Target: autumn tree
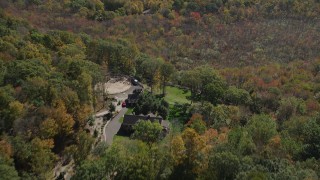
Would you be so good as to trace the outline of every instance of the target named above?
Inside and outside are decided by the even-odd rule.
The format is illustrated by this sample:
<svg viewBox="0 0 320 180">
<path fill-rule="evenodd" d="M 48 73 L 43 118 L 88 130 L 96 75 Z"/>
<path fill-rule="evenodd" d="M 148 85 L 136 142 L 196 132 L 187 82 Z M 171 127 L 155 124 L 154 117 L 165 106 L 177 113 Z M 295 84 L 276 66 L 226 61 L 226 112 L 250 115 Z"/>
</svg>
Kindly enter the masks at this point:
<svg viewBox="0 0 320 180">
<path fill-rule="evenodd" d="M 174 177 L 186 178 L 195 177 L 206 168 L 207 154 L 206 142 L 204 138 L 199 135 L 195 130 L 190 128 L 186 128 L 181 135 L 181 137 L 179 136 L 174 137 L 171 144 L 172 148 L 171 154 L 176 163 L 174 171 L 172 175 Z M 172 151 L 174 150 L 178 150 L 178 152 Z"/>
<path fill-rule="evenodd" d="M 14 95 L 14 91 L 12 87 L 10 86 L 6 86 L 4 87 L 0 87 L 0 123 L 0 132 L 10 132 L 12 129 L 14 122 L 14 121 L 23 116 L 24 110 L 23 104 L 16 100 L 15 101 Z"/>
<path fill-rule="evenodd" d="M 17 161 L 16 160 L 16 165 L 17 169 L 21 172 L 25 171 L 26 172 L 30 175 L 35 174 L 39 177 L 42 178 L 46 178 L 50 177 L 52 168 L 54 167 L 54 163 L 56 160 L 56 155 L 52 153 L 51 148 L 53 148 L 53 141 L 42 140 L 38 138 L 33 139 L 30 143 L 26 142 L 25 140 L 20 137 L 16 136 L 13 141 L 14 151 L 14 157 Z"/>
<path fill-rule="evenodd" d="M 73 115 L 68 114 L 65 106 L 62 100 L 59 100 L 55 102 L 54 106 L 47 111 L 45 111 L 45 114 L 48 118 L 43 123 L 40 129 L 42 128 L 42 132 L 44 136 L 51 137 L 49 136 L 54 136 L 55 146 L 55 151 L 60 152 L 65 147 L 66 143 L 66 139 L 70 138 L 70 136 L 74 133 L 74 129 L 73 129 L 75 122 L 72 116 Z M 44 129 L 44 128 L 48 128 L 49 129 Z"/>
<path fill-rule="evenodd" d="M 131 1 L 127 1 L 124 5 L 124 10 L 125 8 L 126 12 L 128 15 L 133 14 L 141 14 L 143 12 L 144 8 L 143 2 L 135 0 L 129 0 Z"/>
<path fill-rule="evenodd" d="M 187 126 L 195 130 L 198 134 L 202 134 L 205 133 L 206 129 L 207 129 L 206 126 L 205 122 L 203 120 L 201 115 L 199 114 L 193 114 L 189 121 L 187 122 L 186 126 Z"/>
<path fill-rule="evenodd" d="M 13 149 L 12 145 L 11 145 L 8 137 L 7 136 L 3 136 L 1 137 L 0 138 L 0 178 L 3 179 L 8 180 L 12 179 L 16 180 L 19 179 L 18 173 L 17 172 L 14 166 L 14 163 L 12 158 L 13 156 Z"/>
</svg>

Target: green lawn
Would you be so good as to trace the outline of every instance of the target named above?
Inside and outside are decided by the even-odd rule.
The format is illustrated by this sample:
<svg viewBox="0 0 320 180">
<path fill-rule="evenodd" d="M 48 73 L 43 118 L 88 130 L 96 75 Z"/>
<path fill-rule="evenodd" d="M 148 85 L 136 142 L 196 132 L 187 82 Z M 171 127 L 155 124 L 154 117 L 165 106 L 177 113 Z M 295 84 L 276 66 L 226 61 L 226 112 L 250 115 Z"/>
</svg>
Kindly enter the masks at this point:
<svg viewBox="0 0 320 180">
<path fill-rule="evenodd" d="M 186 103 L 190 103 L 190 100 L 187 99 L 187 97 L 191 96 L 191 92 L 189 90 L 185 90 L 177 88 L 178 87 L 167 86 L 166 89 L 166 93 L 165 100 L 171 105 L 175 103 L 183 104 Z"/>
<path fill-rule="evenodd" d="M 119 120 L 120 123 L 123 123 L 124 117 L 121 117 Z"/>
<path fill-rule="evenodd" d="M 114 143 L 118 143 L 122 141 L 128 140 L 131 138 L 124 136 L 115 135 L 113 141 Z"/>
<path fill-rule="evenodd" d="M 131 115 L 133 111 L 133 108 L 128 108 L 128 111 L 124 114 L 128 115 Z M 123 123 L 123 119 L 125 118 L 121 117 L 119 120 L 120 123 Z"/>
<path fill-rule="evenodd" d="M 128 111 L 124 114 L 128 115 L 132 115 L 133 109 L 134 108 L 128 108 Z"/>
</svg>

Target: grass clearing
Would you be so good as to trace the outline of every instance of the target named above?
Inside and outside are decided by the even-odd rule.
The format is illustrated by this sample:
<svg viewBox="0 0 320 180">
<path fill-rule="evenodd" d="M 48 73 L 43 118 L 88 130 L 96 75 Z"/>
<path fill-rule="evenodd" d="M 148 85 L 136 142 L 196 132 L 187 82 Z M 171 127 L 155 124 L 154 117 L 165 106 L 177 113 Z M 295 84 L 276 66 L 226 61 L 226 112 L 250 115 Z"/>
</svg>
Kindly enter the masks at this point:
<svg viewBox="0 0 320 180">
<path fill-rule="evenodd" d="M 133 112 L 133 108 L 128 108 L 128 111 L 124 114 L 128 115 L 131 115 Z"/>
<path fill-rule="evenodd" d="M 123 136 L 115 135 L 113 139 L 113 142 L 116 143 L 117 143 L 131 139 L 129 137 Z"/>
<path fill-rule="evenodd" d="M 133 111 L 133 108 L 128 108 L 128 111 L 124 114 L 128 115 L 131 115 Z M 124 117 L 121 117 L 119 120 L 120 123 L 123 123 Z"/>
<path fill-rule="evenodd" d="M 181 89 L 176 87 L 168 86 L 166 88 L 166 93 L 165 100 L 171 105 L 172 105 L 175 103 L 183 104 L 186 103 L 190 103 L 191 101 L 186 98 L 190 96 L 191 96 L 191 92 L 188 90 Z"/>
</svg>

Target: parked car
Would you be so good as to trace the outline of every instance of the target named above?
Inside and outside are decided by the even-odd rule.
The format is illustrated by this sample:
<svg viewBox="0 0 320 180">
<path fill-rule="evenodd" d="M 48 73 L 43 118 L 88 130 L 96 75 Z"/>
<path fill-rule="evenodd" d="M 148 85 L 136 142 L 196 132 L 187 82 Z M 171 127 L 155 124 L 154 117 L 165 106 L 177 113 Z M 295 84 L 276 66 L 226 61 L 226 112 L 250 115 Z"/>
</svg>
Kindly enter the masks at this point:
<svg viewBox="0 0 320 180">
<path fill-rule="evenodd" d="M 126 102 L 124 100 L 122 103 L 122 107 L 126 107 Z"/>
<path fill-rule="evenodd" d="M 139 85 L 138 80 L 134 78 L 132 78 L 131 81 L 132 85 L 136 86 Z"/>
</svg>

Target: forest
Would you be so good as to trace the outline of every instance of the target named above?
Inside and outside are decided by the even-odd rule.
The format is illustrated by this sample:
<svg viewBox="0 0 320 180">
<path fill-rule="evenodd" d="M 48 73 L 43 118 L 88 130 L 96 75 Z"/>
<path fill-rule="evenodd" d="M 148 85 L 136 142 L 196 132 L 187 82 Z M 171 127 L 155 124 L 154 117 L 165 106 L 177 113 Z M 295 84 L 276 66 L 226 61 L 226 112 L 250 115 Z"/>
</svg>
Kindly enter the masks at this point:
<svg viewBox="0 0 320 180">
<path fill-rule="evenodd" d="M 181 179 L 320 179 L 320 0 L 9 0 L 0 2 L 0 179 L 8 180 L 25 179 Z M 101 107 L 112 109 L 116 108 L 107 104 L 108 95 L 96 88 L 97 84 L 105 82 L 111 76 L 133 76 L 151 91 L 140 94 L 136 107 L 129 111 L 138 114 L 156 113 L 170 122 L 170 132 L 163 137 L 160 124 L 141 121 L 133 127 L 135 131 L 130 138 L 116 138 L 111 146 L 107 144 L 88 132 L 87 128 L 94 120 L 94 116 Z M 56 173 L 55 168 L 61 163 L 65 165 L 72 164 L 72 171 Z"/>
</svg>

